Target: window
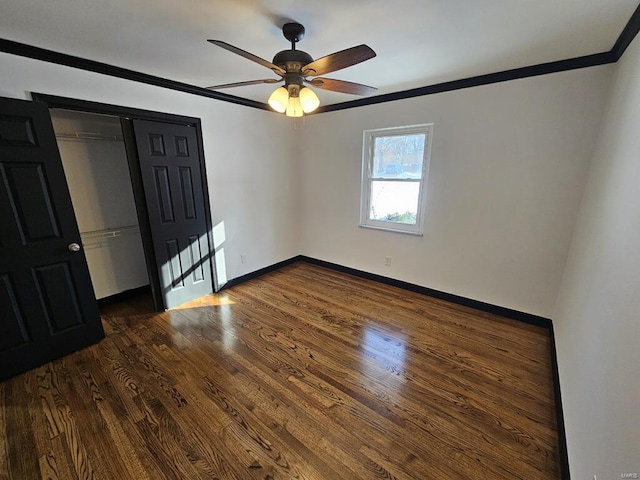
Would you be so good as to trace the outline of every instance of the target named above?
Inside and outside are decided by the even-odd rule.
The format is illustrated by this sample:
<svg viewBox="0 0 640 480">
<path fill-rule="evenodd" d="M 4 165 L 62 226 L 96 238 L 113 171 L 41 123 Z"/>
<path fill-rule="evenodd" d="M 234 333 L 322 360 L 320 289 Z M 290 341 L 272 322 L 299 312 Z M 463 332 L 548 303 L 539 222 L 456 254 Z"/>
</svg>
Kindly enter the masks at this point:
<svg viewBox="0 0 640 480">
<path fill-rule="evenodd" d="M 433 124 L 415 126 L 370 130 L 364 132 L 361 204 L 361 213 L 360 226 L 415 234 L 422 235 L 426 201 L 426 184 L 432 138 Z"/>
</svg>

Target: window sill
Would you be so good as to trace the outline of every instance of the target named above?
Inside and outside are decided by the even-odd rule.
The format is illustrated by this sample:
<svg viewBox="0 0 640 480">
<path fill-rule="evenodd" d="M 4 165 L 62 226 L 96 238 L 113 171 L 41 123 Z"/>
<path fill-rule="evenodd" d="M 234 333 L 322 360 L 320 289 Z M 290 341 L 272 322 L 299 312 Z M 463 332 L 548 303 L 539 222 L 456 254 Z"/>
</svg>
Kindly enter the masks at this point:
<svg viewBox="0 0 640 480">
<path fill-rule="evenodd" d="M 390 232 L 403 234 L 417 236 L 423 236 L 423 233 L 418 231 L 410 231 L 398 229 L 390 227 L 373 226 L 371 225 L 360 224 L 359 227 L 362 228 L 377 230 Z"/>
</svg>

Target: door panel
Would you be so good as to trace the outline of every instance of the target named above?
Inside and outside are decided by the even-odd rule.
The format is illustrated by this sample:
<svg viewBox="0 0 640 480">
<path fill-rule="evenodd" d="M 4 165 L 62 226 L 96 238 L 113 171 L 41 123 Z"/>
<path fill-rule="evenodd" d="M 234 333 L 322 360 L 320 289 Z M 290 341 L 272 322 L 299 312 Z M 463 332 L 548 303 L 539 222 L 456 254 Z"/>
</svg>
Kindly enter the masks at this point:
<svg viewBox="0 0 640 480">
<path fill-rule="evenodd" d="M 84 323 L 79 308 L 79 304 L 76 286 L 74 284 L 69 264 L 65 262 L 37 267 L 33 269 L 35 275 L 40 301 L 44 308 L 45 316 L 50 331 L 55 334 Z"/>
<path fill-rule="evenodd" d="M 179 167 L 180 180 L 185 219 L 190 220 L 196 220 L 196 211 L 195 202 L 191 172 L 190 168 Z"/>
<path fill-rule="evenodd" d="M 9 275 L 5 274 L 0 276 L 0 309 L 3 313 L 3 319 L 0 323 L 0 352 L 31 341 L 28 333 L 25 319 L 16 297 L 15 290 Z"/>
<path fill-rule="evenodd" d="M 3 162 L 1 171 L 6 190 L 14 213 L 14 218 L 21 236 L 23 243 L 59 237 L 59 228 L 58 223 L 54 215 L 50 193 L 44 175 L 43 164 L 31 164 L 23 165 L 11 162 Z"/>
<path fill-rule="evenodd" d="M 41 103 L 0 98 L 0 226 L 0 363 L 0 381 L 99 341 L 104 334 L 83 251 L 71 252 L 68 245 L 81 242 L 47 106 Z"/>
<path fill-rule="evenodd" d="M 151 192 L 156 196 L 158 205 L 161 223 L 166 224 L 173 223 L 175 222 L 175 218 L 173 206 L 173 199 L 169 179 L 169 171 L 168 167 L 153 166 L 153 171 L 155 178 L 155 192 Z"/>
<path fill-rule="evenodd" d="M 140 120 L 132 120 L 137 148 L 137 152 L 154 249 L 165 308 L 170 308 L 212 292 L 211 260 L 205 211 L 205 196 L 195 127 Z"/>
</svg>

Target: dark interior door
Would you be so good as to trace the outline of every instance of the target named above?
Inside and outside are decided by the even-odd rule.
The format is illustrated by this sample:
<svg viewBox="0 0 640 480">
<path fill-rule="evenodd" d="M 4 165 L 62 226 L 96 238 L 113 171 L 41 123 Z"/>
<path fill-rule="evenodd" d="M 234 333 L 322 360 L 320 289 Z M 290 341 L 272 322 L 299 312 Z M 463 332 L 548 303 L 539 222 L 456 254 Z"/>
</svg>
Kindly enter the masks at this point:
<svg viewBox="0 0 640 480">
<path fill-rule="evenodd" d="M 155 257 L 164 305 L 168 309 L 212 292 L 211 258 L 205 209 L 205 192 L 195 127 L 144 120 L 132 120 L 132 126 L 136 144 L 136 148 Z"/>
<path fill-rule="evenodd" d="M 85 257 L 81 247 L 80 237 L 47 106 L 42 103 L 0 98 L 0 381 L 99 341 L 104 335 Z"/>
</svg>

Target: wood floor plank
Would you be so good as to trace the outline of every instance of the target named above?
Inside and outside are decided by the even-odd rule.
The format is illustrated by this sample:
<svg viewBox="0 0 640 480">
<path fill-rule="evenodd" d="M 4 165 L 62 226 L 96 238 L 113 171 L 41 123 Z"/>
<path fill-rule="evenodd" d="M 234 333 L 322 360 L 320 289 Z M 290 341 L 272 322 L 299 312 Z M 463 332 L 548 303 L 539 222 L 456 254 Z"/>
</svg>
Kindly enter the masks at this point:
<svg viewBox="0 0 640 480">
<path fill-rule="evenodd" d="M 33 431 L 30 424 L 28 416 L 23 408 L 23 400 L 26 396 L 26 389 L 23 382 L 10 381 L 7 385 L 4 399 L 6 410 L 7 453 L 6 463 L 7 467 L 6 477 L 11 478 L 39 478 L 39 456 Z M 16 476 L 14 472 L 21 472 Z"/>
<path fill-rule="evenodd" d="M 494 480 L 550 480 L 560 478 L 549 333 L 544 329 L 327 269 L 299 262 L 214 295 L 206 296 L 167 312 L 153 313 L 148 295 L 101 308 L 107 338 L 98 344 L 0 384 L 0 479 L 190 479 L 321 480 L 412 479 L 429 480 L 483 478 Z"/>
<path fill-rule="evenodd" d="M 39 461 L 40 467 L 40 477 L 45 480 L 58 480 L 64 477 L 60 476 L 56 458 L 52 451 L 49 451 L 48 453 L 40 457 Z"/>
<path fill-rule="evenodd" d="M 0 480 L 4 480 L 8 479 L 9 465 L 9 447 L 8 438 L 10 433 L 8 429 L 7 415 L 8 403 L 6 400 L 6 391 L 8 382 L 0 383 Z"/>
<path fill-rule="evenodd" d="M 55 460 L 58 475 L 60 479 L 71 480 L 78 480 L 78 476 L 73 466 L 73 462 L 66 438 L 66 434 L 63 432 L 57 437 L 51 440 L 51 451 L 46 454 L 48 455 L 52 455 Z"/>
</svg>

